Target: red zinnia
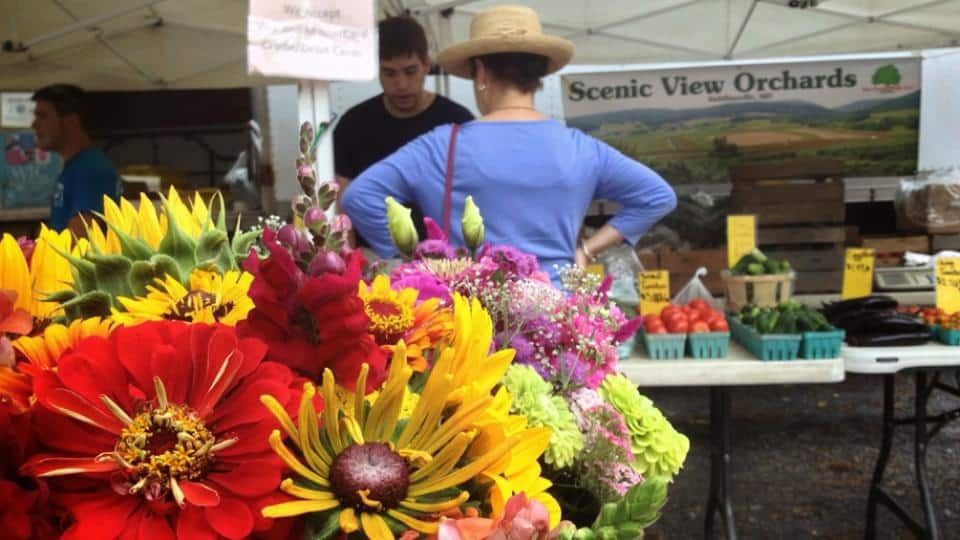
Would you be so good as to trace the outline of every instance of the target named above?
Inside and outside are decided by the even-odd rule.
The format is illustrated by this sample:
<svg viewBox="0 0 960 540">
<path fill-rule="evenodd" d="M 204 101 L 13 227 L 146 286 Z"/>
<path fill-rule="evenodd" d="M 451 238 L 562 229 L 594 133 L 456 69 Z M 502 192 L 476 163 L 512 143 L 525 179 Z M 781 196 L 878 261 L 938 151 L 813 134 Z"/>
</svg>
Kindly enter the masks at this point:
<svg viewBox="0 0 960 540">
<path fill-rule="evenodd" d="M 273 523 L 261 517 L 260 508 L 274 500 L 283 465 L 268 446 L 268 435 L 276 426 L 273 416 L 258 400 L 263 393 L 277 397 L 282 405 L 296 407 L 299 397 L 293 373 L 284 365 L 262 361 L 267 347 L 256 339 L 239 339 L 230 327 L 160 321 L 116 330 L 108 338 L 90 337 L 59 359 L 57 371 L 42 371 L 34 378 L 38 438 L 51 452 L 31 458 L 21 470 L 36 477 L 83 477 L 89 489 L 58 494 L 58 500 L 71 511 L 75 522 L 63 537 L 70 539 L 238 539 L 269 529 Z"/>
<path fill-rule="evenodd" d="M 309 275 L 299 267 L 290 253 L 278 243 L 272 230 L 265 228 L 262 241 L 271 254 L 263 261 L 253 252 L 248 257 L 243 267 L 255 276 L 248 293 L 256 306 L 237 327 L 239 335 L 259 338 L 268 345 L 268 359 L 283 363 L 316 381 L 326 367 L 332 370 L 338 383 L 352 390 L 362 365 L 369 364 L 368 389 L 373 390 L 385 377 L 386 354 L 377 344 L 369 332 L 370 323 L 357 292 L 365 260 L 359 250 L 346 255 L 346 268 L 342 274 L 323 272 L 316 276 Z"/>
</svg>

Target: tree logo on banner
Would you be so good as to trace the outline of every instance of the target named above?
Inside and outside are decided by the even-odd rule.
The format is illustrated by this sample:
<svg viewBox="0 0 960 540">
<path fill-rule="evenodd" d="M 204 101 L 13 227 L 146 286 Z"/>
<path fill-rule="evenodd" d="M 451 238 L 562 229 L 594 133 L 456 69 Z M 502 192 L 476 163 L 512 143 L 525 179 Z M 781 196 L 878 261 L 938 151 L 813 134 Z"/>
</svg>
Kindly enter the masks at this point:
<svg viewBox="0 0 960 540">
<path fill-rule="evenodd" d="M 901 75 L 898 69 L 893 64 L 888 64 L 877 69 L 874 73 L 872 79 L 873 85 L 894 86 L 900 85 L 901 80 Z"/>
</svg>

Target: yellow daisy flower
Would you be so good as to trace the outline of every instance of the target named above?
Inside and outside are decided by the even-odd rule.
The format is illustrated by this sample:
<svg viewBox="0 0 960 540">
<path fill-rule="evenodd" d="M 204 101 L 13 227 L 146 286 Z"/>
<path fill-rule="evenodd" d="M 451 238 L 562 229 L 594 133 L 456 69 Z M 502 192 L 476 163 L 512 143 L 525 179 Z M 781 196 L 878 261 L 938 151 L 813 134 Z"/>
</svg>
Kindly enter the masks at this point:
<svg viewBox="0 0 960 540">
<path fill-rule="evenodd" d="M 95 318 L 75 320 L 68 326 L 60 324 L 50 324 L 39 335 L 20 337 L 13 341 L 13 346 L 25 359 L 13 367 L 0 367 L 0 401 L 9 400 L 22 411 L 29 408 L 33 402 L 31 375 L 38 371 L 55 369 L 59 358 L 83 339 L 94 336 L 106 336 L 112 331 L 113 325 L 112 321 Z"/>
<path fill-rule="evenodd" d="M 419 291 L 410 287 L 394 292 L 387 276 L 378 274 L 369 288 L 362 280 L 359 284 L 358 296 L 363 300 L 366 313 L 371 322 L 370 331 L 378 344 L 391 350 L 398 341 L 403 340 L 407 348 L 408 361 L 415 371 L 422 372 L 428 368 L 428 362 L 424 355 L 426 351 L 449 339 L 453 331 L 452 315 L 449 308 L 441 308 L 439 298 L 428 299 L 418 304 Z"/>
<path fill-rule="evenodd" d="M 58 233 L 42 225 L 29 263 L 25 257 L 15 238 L 9 234 L 4 234 L 0 240 L 0 289 L 8 289 L 17 292 L 15 307 L 25 310 L 32 315 L 38 327 L 53 318 L 60 308 L 59 304 L 51 302 L 42 302 L 41 298 L 57 292 L 70 289 L 73 282 L 70 263 L 55 250 L 76 253 L 84 249 L 85 243 L 80 242 L 75 247 L 69 231 Z"/>
<path fill-rule="evenodd" d="M 113 310 L 113 319 L 123 325 L 135 325 L 146 321 L 167 320 L 180 320 L 199 323 L 221 323 L 232 327 L 245 318 L 254 305 L 247 293 L 253 280 L 253 275 L 242 271 L 228 271 L 222 274 L 196 269 L 191 273 L 189 289 L 170 276 L 157 280 L 156 285 L 149 285 L 147 296 L 134 298 L 118 297 L 117 301 L 122 305 L 125 311 Z"/>
<path fill-rule="evenodd" d="M 476 456 L 469 451 L 479 433 L 475 426 L 494 401 L 493 395 L 479 391 L 485 382 L 467 381 L 456 387 L 461 362 L 484 364 L 488 359 L 490 340 L 476 348 L 469 340 L 493 333 L 491 329 L 457 327 L 454 334 L 467 334 L 467 341 L 459 341 L 467 351 L 445 348 L 429 372 L 421 394 L 406 422 L 401 421 L 401 410 L 413 370 L 406 361 L 406 347 L 402 339 L 396 345 L 386 381 L 373 404 L 357 393 L 351 412 L 340 403 L 331 371 L 324 371 L 322 391 L 325 407 L 319 420 L 312 404 L 316 390 L 312 383 L 305 384 L 297 423 L 293 422 L 279 402 L 268 395 L 260 398 L 279 420 L 293 448 L 288 447 L 278 429 L 270 435 L 271 446 L 296 476 L 282 481 L 281 490 L 299 500 L 268 506 L 262 511 L 265 517 L 279 518 L 313 513 L 324 513 L 327 526 L 348 534 L 359 531 L 373 540 L 395 539 L 394 530 L 412 529 L 424 534 L 436 534 L 440 514 L 461 506 L 472 495 L 461 488 L 498 463 L 523 443 L 523 434 L 515 434 L 487 447 Z M 495 381 L 501 378 L 514 353 L 506 351 L 506 363 L 490 362 L 485 366 Z M 472 312 L 460 318 L 461 323 L 478 326 L 491 325 L 490 318 L 474 317 Z M 368 366 L 363 366 L 355 388 L 365 388 Z M 456 405 L 449 402 L 450 395 L 459 395 Z"/>
</svg>

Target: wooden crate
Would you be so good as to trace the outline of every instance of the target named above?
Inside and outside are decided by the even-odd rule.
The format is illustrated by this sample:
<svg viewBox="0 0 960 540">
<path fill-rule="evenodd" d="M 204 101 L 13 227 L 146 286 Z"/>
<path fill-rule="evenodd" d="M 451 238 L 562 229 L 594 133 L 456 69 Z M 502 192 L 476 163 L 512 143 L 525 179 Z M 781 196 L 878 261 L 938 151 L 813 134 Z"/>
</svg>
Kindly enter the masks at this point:
<svg viewBox="0 0 960 540">
<path fill-rule="evenodd" d="M 840 226 L 815 226 L 813 227 L 763 227 L 758 230 L 757 244 L 762 248 L 766 246 L 800 245 L 807 244 L 820 244 L 843 245 L 847 237 L 846 227 Z"/>
<path fill-rule="evenodd" d="M 841 269 L 840 271 L 807 271 L 797 272 L 797 280 L 795 286 L 796 293 L 832 293 L 839 292 L 842 287 L 843 273 Z"/>
<path fill-rule="evenodd" d="M 661 248 L 658 253 L 660 268 L 670 271 L 671 295 L 676 294 L 694 275 L 698 268 L 704 267 L 708 270 L 708 274 L 700 279 L 713 295 L 723 294 L 723 284 L 720 273 L 727 267 L 727 257 L 726 246 L 716 249 L 703 249 L 683 251 L 677 251 L 670 248 Z"/>
<path fill-rule="evenodd" d="M 759 227 L 795 224 L 799 225 L 814 224 L 842 224 L 845 218 L 844 185 L 842 180 L 843 163 L 835 160 L 796 160 L 791 162 L 742 164 L 730 168 L 729 173 L 733 185 L 731 193 L 731 213 L 743 213 L 756 214 Z"/>
<path fill-rule="evenodd" d="M 784 259 L 790 262 L 792 268 L 797 272 L 818 271 L 842 271 L 844 264 L 844 247 L 840 245 L 835 245 L 824 248 L 818 249 L 785 249 L 777 248 L 764 250 L 768 257 L 779 260 Z"/>
</svg>

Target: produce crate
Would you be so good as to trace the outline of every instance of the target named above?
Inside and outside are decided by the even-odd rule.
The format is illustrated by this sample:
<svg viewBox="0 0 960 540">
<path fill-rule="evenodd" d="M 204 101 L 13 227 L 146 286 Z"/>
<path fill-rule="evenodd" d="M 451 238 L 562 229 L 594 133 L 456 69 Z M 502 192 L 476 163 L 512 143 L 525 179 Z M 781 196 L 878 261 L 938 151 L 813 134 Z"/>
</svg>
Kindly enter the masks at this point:
<svg viewBox="0 0 960 540">
<path fill-rule="evenodd" d="M 723 294 L 723 284 L 719 270 L 727 267 L 727 253 L 725 248 L 713 249 L 700 249 L 677 251 L 667 247 L 661 247 L 657 253 L 657 268 L 668 270 L 670 274 L 671 295 L 676 294 L 694 275 L 698 268 L 706 267 L 709 273 L 700 280 L 713 295 Z"/>
<path fill-rule="evenodd" d="M 937 327 L 936 336 L 937 341 L 944 344 L 952 346 L 956 346 L 960 345 L 960 330 L 950 329 L 946 329 L 941 327 Z"/>
<path fill-rule="evenodd" d="M 737 342 L 743 346 L 760 360 L 769 361 L 784 361 L 797 359 L 802 338 L 801 334 L 760 334 L 752 328 L 730 317 L 729 324 Z M 737 330 L 733 331 L 736 326 Z"/>
<path fill-rule="evenodd" d="M 818 332 L 803 332 L 800 353 L 800 357 L 804 359 L 831 359 L 839 357 L 841 348 L 845 337 L 845 331 L 841 329 Z"/>
<path fill-rule="evenodd" d="M 730 332 L 708 332 L 704 333 L 692 333 L 688 335 L 688 348 L 692 357 L 696 359 L 711 359 L 726 358 L 728 353 L 728 347 L 730 339 Z"/>
<path fill-rule="evenodd" d="M 752 304 L 762 307 L 774 307 L 792 297 L 793 285 L 796 275 L 792 272 L 785 274 L 773 274 L 753 276 L 734 276 L 724 270 L 723 275 L 726 302 L 728 311 L 737 312 L 747 305 Z"/>
<path fill-rule="evenodd" d="M 845 220 L 844 185 L 842 180 L 844 164 L 836 160 L 793 160 L 779 163 L 747 163 L 730 167 L 729 172 L 732 184 L 731 199 L 731 213 L 747 213 L 757 215 L 759 226 L 826 224 L 843 224 Z"/>
<path fill-rule="evenodd" d="M 679 359 L 684 357 L 687 334 L 649 334 L 641 330 L 642 340 L 645 349 L 650 357 L 656 360 L 669 359 Z"/>
</svg>

